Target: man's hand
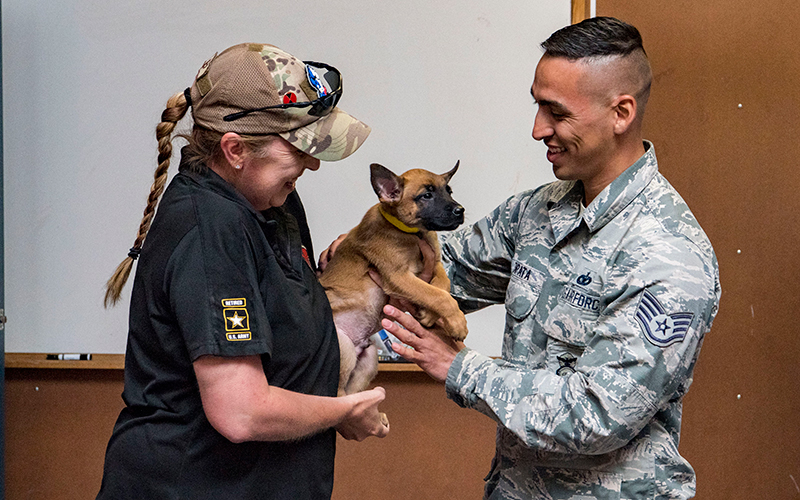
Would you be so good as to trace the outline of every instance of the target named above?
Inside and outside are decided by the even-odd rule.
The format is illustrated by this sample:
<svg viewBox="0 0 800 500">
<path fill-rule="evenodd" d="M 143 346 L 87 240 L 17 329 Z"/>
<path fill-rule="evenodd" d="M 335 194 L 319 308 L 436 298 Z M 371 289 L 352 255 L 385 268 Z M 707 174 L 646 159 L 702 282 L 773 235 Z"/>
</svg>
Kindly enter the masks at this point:
<svg viewBox="0 0 800 500">
<path fill-rule="evenodd" d="M 415 363 L 438 382 L 444 382 L 450 367 L 457 354 L 465 347 L 463 343 L 439 335 L 434 331 L 423 328 L 411 315 L 402 312 L 388 304 L 383 310 L 387 318 L 382 320 L 382 326 L 386 331 L 391 333 L 401 341 L 413 349 L 401 345 L 397 343 L 392 343 L 392 349 L 404 358 Z"/>
</svg>

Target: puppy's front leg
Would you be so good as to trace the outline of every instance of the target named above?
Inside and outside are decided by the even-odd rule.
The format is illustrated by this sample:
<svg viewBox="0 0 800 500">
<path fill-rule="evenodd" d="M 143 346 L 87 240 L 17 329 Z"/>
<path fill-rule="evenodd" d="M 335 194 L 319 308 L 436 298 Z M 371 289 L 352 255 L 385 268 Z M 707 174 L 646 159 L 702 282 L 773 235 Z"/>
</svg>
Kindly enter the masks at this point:
<svg viewBox="0 0 800 500">
<path fill-rule="evenodd" d="M 468 333 L 466 318 L 460 310 L 456 301 L 449 293 L 449 279 L 446 290 L 438 288 L 419 279 L 413 273 L 407 272 L 387 276 L 383 276 L 384 288 L 388 294 L 402 297 L 428 311 L 422 314 L 424 318 L 431 326 L 436 320 L 436 315 L 442 318 L 444 331 L 449 336 L 457 340 L 463 340 Z M 447 279 L 445 274 L 443 279 Z"/>
<path fill-rule="evenodd" d="M 450 292 L 450 281 L 440 261 L 435 263 L 432 278 L 429 284 L 448 293 Z M 432 327 L 441 316 L 434 310 L 423 307 L 420 307 L 414 315 L 417 320 L 424 326 L 428 328 Z"/>
<path fill-rule="evenodd" d="M 430 284 L 448 293 L 449 295 L 451 285 L 450 281 L 444 268 L 442 262 L 437 262 L 434 267 L 433 277 L 432 278 Z"/>
</svg>

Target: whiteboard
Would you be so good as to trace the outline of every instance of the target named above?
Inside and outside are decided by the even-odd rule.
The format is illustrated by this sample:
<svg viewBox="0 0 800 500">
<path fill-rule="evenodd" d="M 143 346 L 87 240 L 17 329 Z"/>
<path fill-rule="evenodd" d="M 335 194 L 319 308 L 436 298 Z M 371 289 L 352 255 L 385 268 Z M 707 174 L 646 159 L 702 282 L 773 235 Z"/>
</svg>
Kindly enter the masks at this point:
<svg viewBox="0 0 800 500">
<path fill-rule="evenodd" d="M 297 186 L 308 212 L 316 252 L 356 224 L 376 199 L 369 182 L 369 164 L 377 161 L 398 173 L 416 167 L 443 173 L 459 159 L 462 167 L 451 183 L 455 198 L 466 207 L 467 223 L 476 221 L 514 192 L 535 187 L 554 179 L 542 145 L 530 137 L 535 109 L 529 91 L 535 66 L 542 53 L 538 44 L 570 20 L 570 0 L 443 1 L 403 0 L 392 2 L 311 0 L 294 5 L 271 1 L 208 1 L 144 0 L 133 2 L 86 0 L 4 0 L 2 7 L 5 273 L 6 351 L 124 353 L 126 342 L 131 277 L 119 305 L 107 311 L 102 305 L 105 282 L 133 244 L 156 164 L 155 128 L 168 97 L 190 85 L 201 64 L 215 53 L 240 42 L 272 43 L 300 58 L 327 62 L 343 72 L 344 93 L 339 107 L 373 127 L 371 136 L 355 155 L 302 176 Z M 504 311 L 496 306 L 469 316 L 468 345 L 488 355 L 500 355 Z"/>
</svg>

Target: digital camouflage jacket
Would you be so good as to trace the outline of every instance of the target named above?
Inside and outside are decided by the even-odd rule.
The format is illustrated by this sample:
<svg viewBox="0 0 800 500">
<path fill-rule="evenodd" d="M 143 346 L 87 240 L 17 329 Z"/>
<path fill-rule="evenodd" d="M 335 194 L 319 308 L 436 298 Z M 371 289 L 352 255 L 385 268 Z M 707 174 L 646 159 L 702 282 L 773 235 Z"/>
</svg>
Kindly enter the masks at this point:
<svg viewBox="0 0 800 500">
<path fill-rule="evenodd" d="M 467 348 L 459 354 L 449 370 L 446 385 L 448 396 L 463 407 L 474 408 L 498 421 L 496 453 L 486 484 L 486 499 L 682 499 L 694 496 L 695 476 L 692 467 L 678 452 L 682 406 L 705 333 L 710 329 L 720 298 L 717 262 L 710 242 L 682 198 L 659 172 L 653 145 L 645 141 L 646 153 L 584 208 L 582 184 L 574 181 L 559 181 L 513 196 L 482 220 L 450 235 L 443 243 L 442 253 L 452 284 L 452 292 L 466 312 L 503 302 L 507 311 L 501 359 L 492 359 Z"/>
</svg>

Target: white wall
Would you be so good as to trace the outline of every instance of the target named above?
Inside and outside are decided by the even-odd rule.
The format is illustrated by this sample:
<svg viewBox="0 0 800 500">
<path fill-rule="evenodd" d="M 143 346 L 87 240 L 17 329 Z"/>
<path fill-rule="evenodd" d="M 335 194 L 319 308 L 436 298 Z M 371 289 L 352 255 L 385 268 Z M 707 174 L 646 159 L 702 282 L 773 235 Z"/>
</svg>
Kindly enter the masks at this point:
<svg viewBox="0 0 800 500">
<path fill-rule="evenodd" d="M 271 1 L 192 1 L 4 0 L 2 14 L 5 216 L 6 351 L 124 353 L 130 283 L 123 292 L 124 300 L 113 310 L 102 309 L 103 285 L 133 242 L 152 179 L 156 155 L 154 129 L 168 97 L 190 85 L 199 66 L 216 52 L 239 42 L 272 43 L 299 57 L 332 63 L 344 74 L 344 93 L 340 106 L 374 128 L 369 140 L 354 156 L 303 176 L 298 187 L 306 205 L 317 251 L 357 223 L 364 211 L 376 201 L 369 183 L 368 165 L 374 161 L 400 172 L 415 166 L 444 173 L 460 158 L 462 166 L 452 182 L 455 197 L 467 208 L 467 222 L 475 221 L 516 191 L 535 187 L 553 178 L 542 147 L 529 137 L 535 110 L 529 92 L 541 40 L 569 22 L 570 0 L 444 1 L 403 0 L 395 2 L 311 0 L 294 5 Z M 491 355 L 499 355 L 503 320 L 502 307 L 470 316 L 469 345 Z"/>
</svg>

